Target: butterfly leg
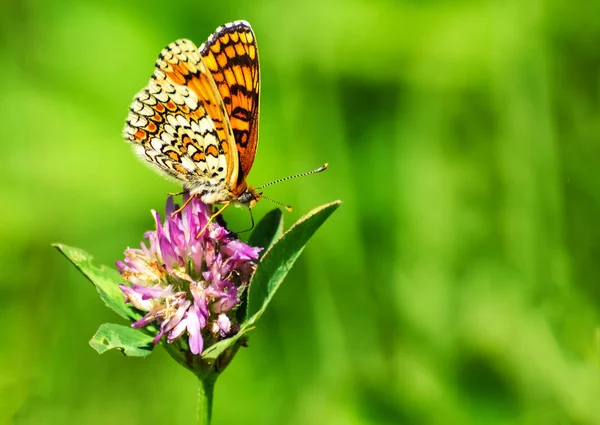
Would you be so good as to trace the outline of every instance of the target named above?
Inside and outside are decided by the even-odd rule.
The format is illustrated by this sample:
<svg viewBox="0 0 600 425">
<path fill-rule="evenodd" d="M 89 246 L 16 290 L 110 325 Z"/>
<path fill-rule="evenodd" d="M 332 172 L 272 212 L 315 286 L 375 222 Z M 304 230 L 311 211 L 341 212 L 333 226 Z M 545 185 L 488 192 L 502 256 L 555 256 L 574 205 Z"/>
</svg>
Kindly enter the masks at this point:
<svg viewBox="0 0 600 425">
<path fill-rule="evenodd" d="M 253 217 L 252 210 L 249 208 L 248 210 L 250 214 L 251 222 L 251 227 L 242 231 L 236 233 L 244 233 L 250 231 L 254 228 L 255 224 L 254 218 Z"/>
<path fill-rule="evenodd" d="M 226 202 L 223 207 L 222 207 L 215 213 L 211 216 L 205 225 L 195 238 L 199 238 L 204 232 L 207 228 L 209 224 L 213 221 L 213 219 L 220 215 L 231 203 L 232 202 Z"/>
<path fill-rule="evenodd" d="M 182 206 L 171 214 L 171 218 L 172 218 L 177 214 L 183 210 L 191 201 L 196 195 L 195 193 L 189 196 L 189 197 Z"/>
</svg>

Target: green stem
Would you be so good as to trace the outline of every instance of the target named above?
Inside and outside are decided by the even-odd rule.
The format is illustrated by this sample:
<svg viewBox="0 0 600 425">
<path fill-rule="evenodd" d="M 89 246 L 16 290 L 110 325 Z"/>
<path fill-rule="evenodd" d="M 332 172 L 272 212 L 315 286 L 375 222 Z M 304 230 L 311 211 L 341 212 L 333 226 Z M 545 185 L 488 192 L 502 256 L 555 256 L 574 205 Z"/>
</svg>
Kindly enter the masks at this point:
<svg viewBox="0 0 600 425">
<path fill-rule="evenodd" d="M 198 425 L 210 425 L 211 421 L 214 386 L 215 385 L 216 377 L 212 376 L 200 377 L 199 380 L 198 403 Z"/>
</svg>

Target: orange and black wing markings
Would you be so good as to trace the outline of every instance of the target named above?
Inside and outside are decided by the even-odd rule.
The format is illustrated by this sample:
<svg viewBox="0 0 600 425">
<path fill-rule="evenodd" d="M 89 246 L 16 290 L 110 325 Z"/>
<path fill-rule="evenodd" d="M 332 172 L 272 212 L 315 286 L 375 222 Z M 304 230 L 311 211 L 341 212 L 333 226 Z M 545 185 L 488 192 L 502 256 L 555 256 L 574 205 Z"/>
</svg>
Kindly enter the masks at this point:
<svg viewBox="0 0 600 425">
<path fill-rule="evenodd" d="M 184 39 L 170 44 L 161 54 L 156 64 L 155 78 L 159 79 L 164 78 L 176 85 L 185 86 L 195 94 L 201 106 L 195 111 L 191 111 L 190 117 L 198 123 L 204 155 L 195 155 L 200 161 L 205 160 L 209 177 L 215 178 L 219 168 L 226 168 L 227 174 L 226 178 L 228 182 L 237 180 L 238 176 L 236 164 L 237 154 L 233 141 L 233 134 L 226 107 L 213 78 L 194 43 Z M 214 159 L 224 158 L 227 164 L 219 164 L 220 161 L 211 160 L 211 156 Z M 216 131 L 216 139 L 212 136 Z"/>
<path fill-rule="evenodd" d="M 200 53 L 215 82 L 226 109 L 234 136 L 238 154 L 239 173 L 237 177 L 237 181 L 232 184 L 232 190 L 237 196 L 246 189 L 245 179 L 253 164 L 258 142 L 258 126 L 260 81 L 258 51 L 255 36 L 249 24 L 244 21 L 237 21 L 221 27 L 200 47 Z"/>
<path fill-rule="evenodd" d="M 260 79 L 257 44 L 251 26 L 246 21 L 237 21 L 218 28 L 199 49 L 189 40 L 178 40 L 164 48 L 156 62 L 154 73 L 148 84 L 134 97 L 123 135 L 133 146 L 137 154 L 160 172 L 182 182 L 191 194 L 200 196 L 203 202 L 210 204 L 235 202 L 251 205 L 258 200 L 258 195 L 246 184 L 246 178 L 252 167 L 258 143 L 258 126 Z"/>
<path fill-rule="evenodd" d="M 218 199 L 229 197 L 227 188 L 238 178 L 237 151 L 232 130 L 227 116 L 227 112 L 211 74 L 204 63 L 196 46 L 190 40 L 179 40 L 164 48 L 156 62 L 154 72 L 148 85 L 137 94 L 131 107 L 125 130 L 125 138 L 132 142 L 138 154 L 159 170 L 184 183 L 187 188 L 197 190 L 200 194 L 221 193 Z"/>
<path fill-rule="evenodd" d="M 195 174 L 201 174 L 199 170 L 183 168 L 181 161 L 182 152 L 178 147 L 177 139 L 183 134 L 192 133 L 191 126 L 187 124 L 187 129 L 178 122 L 173 122 L 174 117 L 187 116 L 192 110 L 199 114 L 198 102 L 191 98 L 189 94 L 165 82 L 158 82 L 153 80 L 148 86 L 138 93 L 130 107 L 130 111 L 124 131 L 125 138 L 134 145 L 136 153 L 160 171 L 186 184 L 195 180 Z M 201 146 L 195 141 L 193 149 L 200 150 Z M 195 140 L 199 137 L 190 136 Z"/>
</svg>

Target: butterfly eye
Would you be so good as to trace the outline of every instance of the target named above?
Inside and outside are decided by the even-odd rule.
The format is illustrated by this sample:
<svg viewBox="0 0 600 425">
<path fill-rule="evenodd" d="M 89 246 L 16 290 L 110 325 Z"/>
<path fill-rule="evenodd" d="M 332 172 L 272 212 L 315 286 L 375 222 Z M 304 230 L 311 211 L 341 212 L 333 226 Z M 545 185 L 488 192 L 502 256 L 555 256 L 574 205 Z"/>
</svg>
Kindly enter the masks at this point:
<svg viewBox="0 0 600 425">
<path fill-rule="evenodd" d="M 251 208 L 257 201 L 260 197 L 260 194 L 251 190 L 248 190 L 244 192 L 238 197 L 238 202 L 245 205 L 249 206 Z"/>
</svg>

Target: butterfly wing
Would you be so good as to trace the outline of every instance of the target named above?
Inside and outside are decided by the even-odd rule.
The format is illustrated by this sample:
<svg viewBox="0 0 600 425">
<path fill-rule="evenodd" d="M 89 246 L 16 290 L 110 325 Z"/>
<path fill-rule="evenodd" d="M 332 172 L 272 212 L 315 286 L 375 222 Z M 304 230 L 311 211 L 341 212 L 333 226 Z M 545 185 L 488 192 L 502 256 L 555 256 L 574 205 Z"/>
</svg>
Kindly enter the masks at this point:
<svg viewBox="0 0 600 425">
<path fill-rule="evenodd" d="M 131 106 L 124 132 L 125 138 L 134 145 L 136 152 L 158 170 L 183 183 L 187 189 L 200 195 L 205 202 L 212 203 L 226 201 L 231 197 L 229 189 L 238 182 L 238 155 L 233 132 L 223 100 L 212 76 L 202 59 L 196 46 L 190 40 L 179 40 L 164 48 L 155 64 L 155 70 L 149 84 L 136 95 Z"/>
<path fill-rule="evenodd" d="M 233 193 L 239 196 L 246 188 L 245 178 L 249 173 L 253 163 L 258 143 L 258 126 L 260 81 L 258 51 L 255 36 L 249 23 L 242 21 L 236 21 L 218 28 L 214 34 L 200 47 L 200 53 L 215 82 L 226 109 L 233 132 L 238 155 L 239 171 L 236 182 L 232 187 Z"/>
</svg>

